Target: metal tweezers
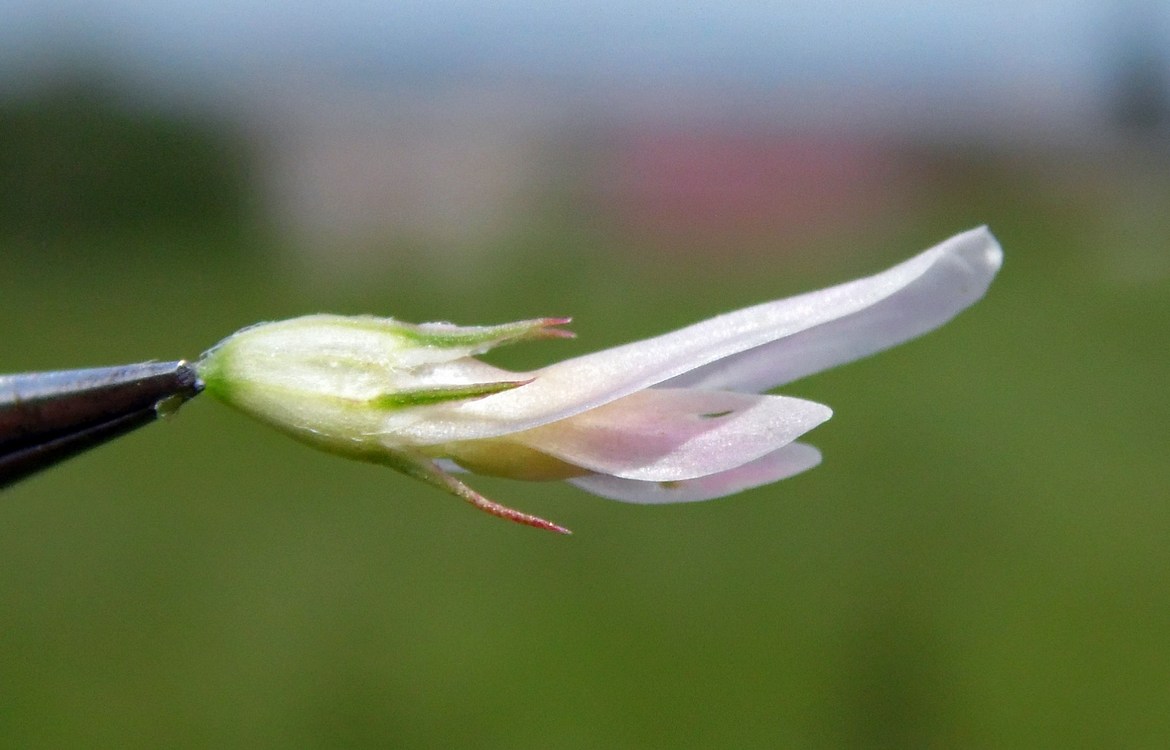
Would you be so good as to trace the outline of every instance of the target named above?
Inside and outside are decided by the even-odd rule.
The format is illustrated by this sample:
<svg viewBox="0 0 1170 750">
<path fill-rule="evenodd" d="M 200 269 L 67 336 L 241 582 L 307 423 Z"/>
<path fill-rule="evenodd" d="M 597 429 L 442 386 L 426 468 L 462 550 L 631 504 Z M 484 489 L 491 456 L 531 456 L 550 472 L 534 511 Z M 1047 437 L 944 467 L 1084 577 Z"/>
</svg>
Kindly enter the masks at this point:
<svg viewBox="0 0 1170 750">
<path fill-rule="evenodd" d="M 136 429 L 172 412 L 180 405 L 202 391 L 203 385 L 189 362 L 180 360 L 171 362 L 151 362 L 121 366 L 48 372 L 0 375 L 0 487 L 5 487 L 23 478 Z"/>
</svg>

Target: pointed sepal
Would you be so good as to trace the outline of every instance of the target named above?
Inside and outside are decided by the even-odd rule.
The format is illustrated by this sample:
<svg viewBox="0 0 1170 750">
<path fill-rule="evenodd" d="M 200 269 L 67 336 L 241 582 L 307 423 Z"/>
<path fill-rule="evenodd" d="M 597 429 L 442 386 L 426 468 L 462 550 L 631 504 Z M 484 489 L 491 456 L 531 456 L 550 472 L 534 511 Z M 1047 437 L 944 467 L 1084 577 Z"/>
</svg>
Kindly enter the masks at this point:
<svg viewBox="0 0 1170 750">
<path fill-rule="evenodd" d="M 515 523 L 568 535 L 572 533 L 569 529 L 534 515 L 525 513 L 506 506 L 483 496 L 451 474 L 444 470 L 429 458 L 411 450 L 395 450 L 369 457 L 369 459 L 388 466 L 402 473 L 448 492 L 489 514 Z"/>
</svg>

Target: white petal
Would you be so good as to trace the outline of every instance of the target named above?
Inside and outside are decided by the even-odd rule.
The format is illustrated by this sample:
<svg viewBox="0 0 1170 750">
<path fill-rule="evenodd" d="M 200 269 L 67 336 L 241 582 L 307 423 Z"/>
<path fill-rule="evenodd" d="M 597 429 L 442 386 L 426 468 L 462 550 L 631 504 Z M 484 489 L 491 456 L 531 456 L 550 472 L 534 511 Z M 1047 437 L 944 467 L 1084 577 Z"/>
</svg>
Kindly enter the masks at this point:
<svg viewBox="0 0 1170 750">
<path fill-rule="evenodd" d="M 918 257 L 878 276 L 784 301 L 789 305 L 839 309 L 843 314 L 784 337 L 693 370 L 665 382 L 663 386 L 729 389 L 752 392 L 764 391 L 835 366 L 860 359 L 936 329 L 982 297 L 1002 262 L 1002 251 L 992 235 L 983 227 L 957 236 Z M 892 290 L 864 306 L 887 283 Z"/>
<path fill-rule="evenodd" d="M 608 499 L 641 504 L 660 504 L 701 501 L 721 497 L 788 478 L 820 464 L 821 456 L 817 449 L 802 443 L 793 443 L 746 464 L 720 473 L 681 482 L 648 482 L 597 475 L 568 480 L 581 489 Z"/>
<path fill-rule="evenodd" d="M 797 398 L 699 390 L 651 389 L 641 391 L 575 416 L 512 435 L 506 438 L 590 471 L 635 480 L 655 482 L 686 480 L 726 471 L 777 450 L 828 419 L 832 412 L 827 406 Z"/>
<path fill-rule="evenodd" d="M 533 373 L 534 383 L 472 402 L 427 409 L 426 418 L 411 422 L 407 416 L 393 431 L 406 440 L 424 445 L 507 434 L 568 417 L 674 378 L 670 385 L 724 383 L 745 391 L 778 384 L 883 349 L 937 327 L 981 297 L 1001 264 L 1002 251 L 986 227 L 964 233 L 877 275 L 827 289 L 727 313 L 668 334 L 560 362 Z M 784 345 L 789 337 L 795 338 L 791 358 L 808 357 L 807 361 L 774 362 L 772 357 L 790 357 Z M 727 364 L 729 375 L 725 378 L 717 364 L 692 377 L 677 377 L 714 363 Z"/>
</svg>

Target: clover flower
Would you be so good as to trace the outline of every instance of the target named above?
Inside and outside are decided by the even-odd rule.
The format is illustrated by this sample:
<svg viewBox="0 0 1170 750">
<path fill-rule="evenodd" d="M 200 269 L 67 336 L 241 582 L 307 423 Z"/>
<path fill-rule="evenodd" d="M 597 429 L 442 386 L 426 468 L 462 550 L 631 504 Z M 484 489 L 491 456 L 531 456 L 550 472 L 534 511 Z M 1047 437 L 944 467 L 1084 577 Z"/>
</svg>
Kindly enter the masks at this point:
<svg viewBox="0 0 1170 750">
<path fill-rule="evenodd" d="M 795 439 L 830 418 L 830 408 L 807 400 L 764 392 L 819 371 L 875 353 L 939 327 L 983 295 L 1002 262 L 1002 251 L 986 227 L 956 236 L 882 273 L 833 287 L 724 314 L 671 333 L 562 361 L 532 372 L 509 372 L 474 358 L 499 345 L 536 339 L 567 337 L 566 318 L 546 318 L 486 327 L 460 327 L 448 323 L 408 324 L 388 318 L 314 315 L 244 328 L 206 352 L 196 368 L 210 394 L 301 441 L 333 453 L 385 465 L 446 490 L 495 516 L 567 534 L 563 527 L 486 499 L 454 475 L 458 470 L 528 480 L 564 480 L 601 497 L 635 503 L 672 503 L 712 499 L 789 477 L 819 464 L 820 451 Z"/>
</svg>

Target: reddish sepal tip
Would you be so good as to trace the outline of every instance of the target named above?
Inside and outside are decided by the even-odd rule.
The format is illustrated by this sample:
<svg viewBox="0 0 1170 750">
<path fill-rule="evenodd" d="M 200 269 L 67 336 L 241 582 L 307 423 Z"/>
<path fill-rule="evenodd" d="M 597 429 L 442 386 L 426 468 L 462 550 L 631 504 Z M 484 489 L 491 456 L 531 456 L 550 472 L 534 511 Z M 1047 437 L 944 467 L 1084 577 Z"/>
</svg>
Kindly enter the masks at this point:
<svg viewBox="0 0 1170 750">
<path fill-rule="evenodd" d="M 556 327 L 569 324 L 573 318 L 567 317 L 551 317 L 541 319 L 542 326 L 541 335 L 548 338 L 561 338 L 566 339 L 575 338 L 576 333 Z"/>
</svg>

